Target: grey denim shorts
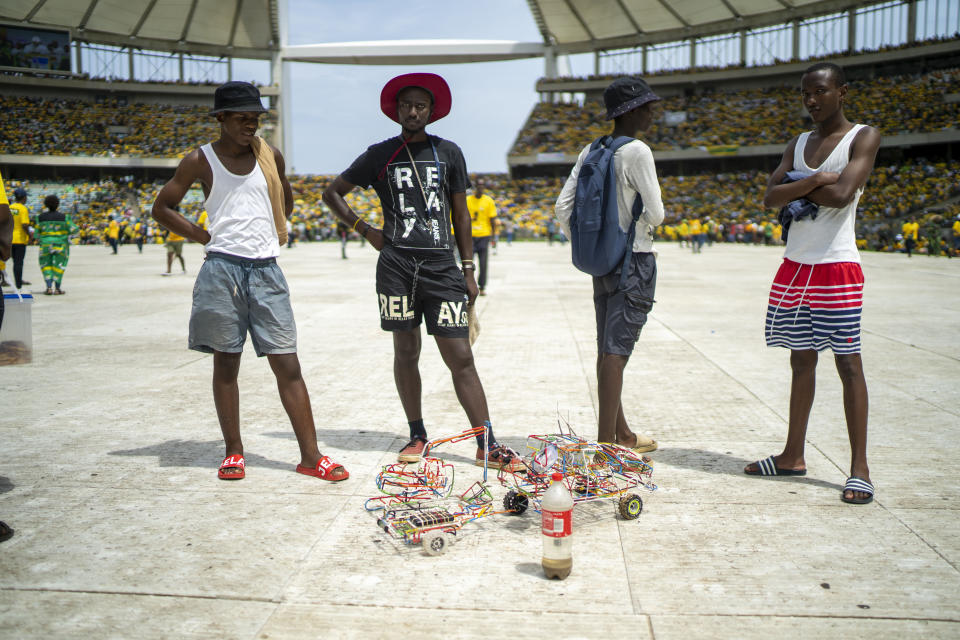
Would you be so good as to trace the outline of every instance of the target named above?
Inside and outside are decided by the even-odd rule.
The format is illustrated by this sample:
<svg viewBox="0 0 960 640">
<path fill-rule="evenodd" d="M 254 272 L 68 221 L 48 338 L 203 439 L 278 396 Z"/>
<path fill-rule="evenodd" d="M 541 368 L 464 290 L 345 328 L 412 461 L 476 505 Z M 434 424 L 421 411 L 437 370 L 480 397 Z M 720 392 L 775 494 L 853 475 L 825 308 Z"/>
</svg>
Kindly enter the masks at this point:
<svg viewBox="0 0 960 640">
<path fill-rule="evenodd" d="M 594 300 L 596 319 L 598 352 L 627 356 L 631 355 L 634 346 L 653 306 L 657 272 L 655 254 L 648 252 L 634 252 L 627 266 L 629 271 L 622 291 L 617 289 L 620 277 L 620 268 L 605 276 L 593 278 Z"/>
<path fill-rule="evenodd" d="M 254 260 L 210 251 L 199 273 L 193 289 L 193 302 L 189 326 L 189 348 L 206 353 L 218 352 L 235 353 L 242 352 L 248 330 L 257 355 L 296 353 L 297 334 L 286 280 L 275 259 Z"/>
</svg>

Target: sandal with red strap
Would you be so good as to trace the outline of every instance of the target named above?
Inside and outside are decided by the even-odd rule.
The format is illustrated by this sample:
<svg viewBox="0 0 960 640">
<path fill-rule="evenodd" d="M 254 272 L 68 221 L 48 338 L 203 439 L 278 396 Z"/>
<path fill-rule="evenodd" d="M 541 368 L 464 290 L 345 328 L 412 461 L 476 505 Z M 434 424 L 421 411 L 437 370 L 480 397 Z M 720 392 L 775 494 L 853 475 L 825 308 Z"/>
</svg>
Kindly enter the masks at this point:
<svg viewBox="0 0 960 640">
<path fill-rule="evenodd" d="M 327 456 L 323 456 L 317 463 L 316 467 L 312 468 L 298 464 L 296 468 L 296 472 L 306 475 L 315 477 L 332 482 L 339 482 L 347 479 L 351 476 L 342 465 L 334 462 Z M 334 478 L 333 475 L 338 468 L 344 471 L 342 477 Z"/>
<path fill-rule="evenodd" d="M 218 470 L 218 477 L 223 480 L 237 480 L 245 478 L 245 458 L 241 455 L 232 455 L 224 458 Z M 234 470 L 239 468 L 239 471 L 226 472 L 229 470 Z"/>
</svg>

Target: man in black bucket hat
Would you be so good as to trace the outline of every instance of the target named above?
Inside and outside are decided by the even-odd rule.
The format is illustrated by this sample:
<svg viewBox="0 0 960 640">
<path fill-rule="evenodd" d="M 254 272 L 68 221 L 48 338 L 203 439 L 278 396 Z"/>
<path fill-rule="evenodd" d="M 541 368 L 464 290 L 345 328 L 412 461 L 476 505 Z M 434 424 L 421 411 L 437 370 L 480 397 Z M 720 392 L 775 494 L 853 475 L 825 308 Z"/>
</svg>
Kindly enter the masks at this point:
<svg viewBox="0 0 960 640">
<path fill-rule="evenodd" d="M 268 111 L 262 106 L 260 93 L 256 86 L 246 82 L 238 81 L 230 81 L 220 86 L 215 90 L 214 99 L 214 109 L 210 111 L 209 116 L 224 112 L 247 112 L 264 113 Z"/>
<path fill-rule="evenodd" d="M 621 288 L 621 266 L 605 276 L 593 277 L 594 302 L 597 326 L 598 427 L 598 441 L 615 443 L 642 453 L 656 450 L 657 442 L 648 436 L 633 432 L 628 425 L 621 400 L 623 372 L 653 304 L 656 281 L 656 263 L 653 248 L 653 230 L 665 217 L 652 152 L 644 142 L 635 139 L 637 134 L 650 128 L 654 119 L 653 105 L 660 99 L 640 77 L 622 77 L 613 81 L 603 93 L 607 120 L 614 120 L 612 140 L 624 136 L 631 139 L 617 149 L 613 155 L 620 229 L 626 231 L 633 222 L 632 208 L 638 193 L 642 199 L 643 209 L 637 222 L 630 259 L 626 264 L 628 271 Z M 592 147 L 592 142 L 583 149 L 556 202 L 556 217 L 570 238 L 570 224 L 581 166 Z"/>
<path fill-rule="evenodd" d="M 277 381 L 278 391 L 300 448 L 300 463 L 295 467 L 298 473 L 334 482 L 346 480 L 350 473 L 319 451 L 312 411 L 297 352 L 297 335 L 287 282 L 277 262 L 280 246 L 286 242 L 286 220 L 293 210 L 293 195 L 281 153 L 256 135 L 261 114 L 265 112 L 257 87 L 245 82 L 229 82 L 216 89 L 212 112 L 220 125 L 220 137 L 183 157 L 173 178 L 161 189 L 151 210 L 155 220 L 172 232 L 206 246 L 206 258 L 196 278 L 189 327 L 189 348 L 213 355 L 213 397 L 225 445 L 225 455 L 218 470 L 219 479 L 233 481 L 245 478 L 245 457 L 240 431 L 238 371 L 248 332 L 257 356 L 266 356 Z M 194 183 L 201 182 L 209 219 L 209 231 L 183 217 L 176 208 Z"/>
<path fill-rule="evenodd" d="M 442 77 L 429 73 L 409 73 L 388 80 L 380 95 L 381 112 L 402 126 L 401 134 L 371 146 L 325 190 L 323 200 L 340 220 L 359 232 L 379 251 L 376 281 L 382 329 L 392 333 L 394 349 L 394 378 L 409 426 L 410 439 L 397 456 L 401 462 L 418 462 L 428 441 L 421 408 L 421 382 L 418 365 L 421 348 L 420 324 L 425 320 L 428 334 L 432 335 L 452 376 L 455 390 L 472 428 L 490 425 L 486 398 L 475 366 L 469 339 L 468 307 L 479 295 L 473 265 L 472 223 L 466 202 L 466 189 L 471 187 L 462 152 L 455 143 L 426 133 L 425 126 L 449 114 L 452 94 Z M 379 230 L 357 216 L 344 197 L 357 186 L 376 188 L 383 211 L 383 228 Z M 489 463 L 495 467 L 520 464 L 498 447 L 490 429 L 488 433 Z M 484 464 L 483 438 L 478 436 L 477 464 Z M 462 258 L 462 271 L 458 268 L 453 253 L 454 241 Z M 452 220 L 454 237 L 449 233 Z"/>
</svg>

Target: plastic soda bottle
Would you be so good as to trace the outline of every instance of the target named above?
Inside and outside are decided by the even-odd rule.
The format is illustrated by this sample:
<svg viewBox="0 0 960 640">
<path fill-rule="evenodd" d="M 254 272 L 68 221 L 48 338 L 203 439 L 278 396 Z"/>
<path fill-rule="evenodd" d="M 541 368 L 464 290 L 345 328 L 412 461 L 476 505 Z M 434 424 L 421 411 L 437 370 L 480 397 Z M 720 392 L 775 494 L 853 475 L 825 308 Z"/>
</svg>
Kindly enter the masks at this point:
<svg viewBox="0 0 960 640">
<path fill-rule="evenodd" d="M 572 568 L 572 513 L 574 502 L 570 493 L 563 482 L 563 474 L 554 472 L 551 477 L 552 483 L 544 494 L 541 503 L 543 552 L 542 557 L 542 566 L 547 578 L 565 579 L 570 573 Z"/>
</svg>

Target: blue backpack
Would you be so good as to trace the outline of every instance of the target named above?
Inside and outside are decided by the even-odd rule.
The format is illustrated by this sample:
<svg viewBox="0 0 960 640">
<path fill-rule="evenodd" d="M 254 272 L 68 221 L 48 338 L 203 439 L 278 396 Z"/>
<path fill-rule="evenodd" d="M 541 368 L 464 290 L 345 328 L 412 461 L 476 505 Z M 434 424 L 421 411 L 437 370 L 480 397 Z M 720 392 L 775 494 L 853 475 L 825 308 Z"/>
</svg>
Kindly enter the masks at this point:
<svg viewBox="0 0 960 640">
<path fill-rule="evenodd" d="M 604 276 L 613 272 L 619 264 L 621 271 L 618 288 L 622 288 L 626 280 L 627 268 L 632 251 L 636 223 L 643 210 L 642 199 L 638 193 L 632 207 L 632 220 L 627 233 L 620 228 L 617 195 L 617 179 L 614 166 L 614 153 L 622 146 L 635 139 L 624 135 L 615 139 L 610 136 L 603 136 L 592 143 L 589 151 L 580 168 L 570 225 L 573 264 L 580 270 L 594 276 Z"/>
</svg>

